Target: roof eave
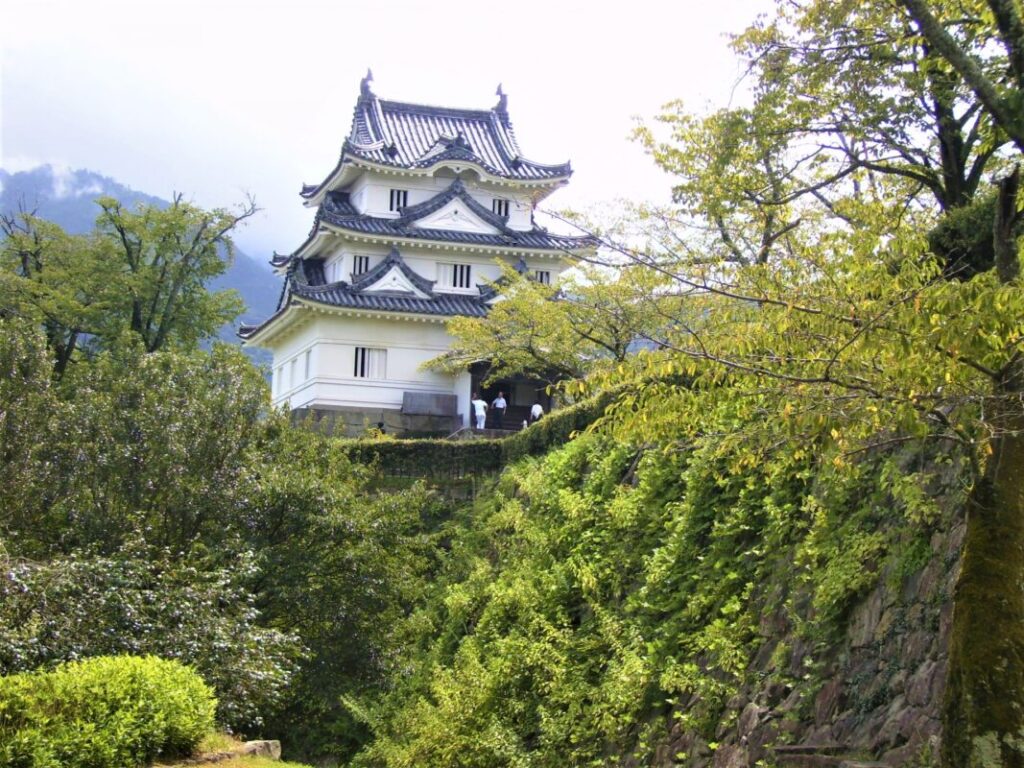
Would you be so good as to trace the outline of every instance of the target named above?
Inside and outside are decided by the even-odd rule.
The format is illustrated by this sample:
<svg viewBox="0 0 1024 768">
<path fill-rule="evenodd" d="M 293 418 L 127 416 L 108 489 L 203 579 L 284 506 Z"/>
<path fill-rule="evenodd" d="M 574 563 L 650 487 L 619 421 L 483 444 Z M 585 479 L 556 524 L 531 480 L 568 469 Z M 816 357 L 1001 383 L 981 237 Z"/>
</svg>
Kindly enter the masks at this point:
<svg viewBox="0 0 1024 768">
<path fill-rule="evenodd" d="M 320 302 L 307 297 L 296 297 L 294 302 L 304 307 L 319 312 L 342 315 L 380 318 L 400 320 L 414 320 L 420 322 L 430 322 L 445 323 L 453 317 L 469 316 L 458 314 L 434 314 L 349 307 L 343 307 L 324 302 Z"/>
<path fill-rule="evenodd" d="M 554 183 L 546 187 L 538 188 L 538 193 L 533 196 L 534 206 L 548 197 L 556 191 L 561 188 L 568 185 L 572 172 L 571 170 L 568 175 L 558 180 L 557 183 Z"/>
<path fill-rule="evenodd" d="M 359 174 L 353 161 L 358 158 L 344 153 L 336 166 L 326 178 L 317 186 L 315 190 L 307 195 L 302 195 L 304 207 L 319 207 L 328 193 L 355 180 Z"/>
<path fill-rule="evenodd" d="M 572 174 L 571 168 L 564 175 L 535 179 L 527 179 L 516 177 L 508 177 L 492 173 L 482 165 L 469 161 L 442 160 L 436 163 L 421 167 L 410 167 L 381 163 L 353 154 L 345 154 L 344 159 L 347 165 L 390 175 L 421 177 L 433 176 L 439 168 L 445 167 L 462 170 L 470 167 L 479 173 L 482 179 L 500 185 L 545 188 L 550 187 L 551 191 L 567 183 Z M 328 191 L 337 188 L 338 183 L 331 183 L 333 173 L 315 193 L 317 200 L 322 200 Z M 312 206 L 314 197 L 306 198 L 306 206 Z"/>
<path fill-rule="evenodd" d="M 558 248 L 544 249 L 510 245 L 510 246 L 487 245 L 476 243 L 462 243 L 455 241 L 432 240 L 421 237 L 401 237 L 388 234 L 377 234 L 347 229 L 340 225 L 323 221 L 320 226 L 325 230 L 355 240 L 400 246 L 401 245 L 423 246 L 440 250 L 460 250 L 489 251 L 501 254 L 525 254 L 538 256 L 555 257 L 573 256 L 595 250 L 591 243 L 582 243 L 576 248 Z"/>
<path fill-rule="evenodd" d="M 257 327 L 251 335 L 242 337 L 242 346 L 249 347 L 270 348 L 267 343 L 292 326 L 299 315 L 302 308 L 300 302 L 293 299 L 289 301 L 288 306 L 273 315 Z"/>
</svg>

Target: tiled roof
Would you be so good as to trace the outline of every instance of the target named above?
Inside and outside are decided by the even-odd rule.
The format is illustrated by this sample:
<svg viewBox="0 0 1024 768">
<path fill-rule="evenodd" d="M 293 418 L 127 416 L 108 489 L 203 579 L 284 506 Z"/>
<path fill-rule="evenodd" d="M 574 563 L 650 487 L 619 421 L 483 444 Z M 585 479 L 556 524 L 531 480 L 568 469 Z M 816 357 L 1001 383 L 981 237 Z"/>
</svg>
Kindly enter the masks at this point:
<svg viewBox="0 0 1024 768">
<path fill-rule="evenodd" d="M 588 236 L 572 236 L 553 234 L 537 227 L 527 231 L 509 229 L 503 219 L 487 209 L 469 195 L 460 182 L 457 181 L 446 190 L 430 200 L 404 209 L 400 218 L 383 218 L 360 214 L 352 205 L 346 192 L 329 192 L 317 212 L 317 223 L 322 222 L 348 231 L 394 239 L 412 239 L 530 250 L 575 251 L 596 246 L 596 241 Z M 500 230 L 498 234 L 436 229 L 413 226 L 415 219 L 426 216 L 442 207 L 456 197 L 460 197 L 479 216 Z M 273 266 L 284 266 L 291 257 L 274 254 Z"/>
<path fill-rule="evenodd" d="M 344 142 L 339 163 L 320 185 L 303 185 L 301 195 L 312 197 L 348 158 L 361 159 L 378 165 L 407 169 L 427 168 L 446 160 L 475 164 L 493 176 L 515 180 L 536 181 L 564 179 L 572 174 L 569 162 L 552 165 L 541 164 L 524 158 L 518 145 L 507 110 L 507 97 L 498 89 L 499 103 L 491 109 L 481 110 L 447 108 L 378 99 L 368 85 L 373 76 L 369 73 L 361 84 L 361 93 L 355 108 L 350 133 Z"/>
<path fill-rule="evenodd" d="M 238 335 L 247 340 L 282 315 L 291 304 L 294 297 L 325 305 L 361 310 L 405 313 L 422 315 L 483 317 L 487 314 L 492 291 L 481 287 L 477 295 L 447 294 L 433 291 L 434 282 L 424 278 L 409 267 L 396 249 L 392 249 L 388 257 L 352 284 L 342 281 L 327 284 L 322 259 L 314 258 L 292 261 L 285 280 L 285 286 L 277 311 L 261 324 L 240 326 Z M 365 288 L 375 283 L 394 266 L 398 267 L 416 287 L 429 297 L 422 298 L 399 292 L 365 292 Z"/>
<path fill-rule="evenodd" d="M 504 217 L 499 216 L 481 204 L 469 194 L 462 181 L 457 178 L 448 188 L 429 200 L 404 208 L 398 218 L 383 218 L 362 214 L 351 204 L 348 193 L 337 191 L 327 193 L 317 212 L 313 228 L 308 238 L 295 252 L 301 251 L 317 233 L 321 222 L 355 233 L 390 239 L 408 239 L 514 249 L 570 252 L 596 247 L 598 240 L 589 236 L 575 236 L 552 234 L 539 227 L 524 231 L 509 228 Z M 472 212 L 498 230 L 497 234 L 428 228 L 415 226 L 415 222 L 437 211 L 456 198 L 461 199 Z M 285 267 L 295 256 L 275 253 L 270 262 L 275 267 Z"/>
<path fill-rule="evenodd" d="M 488 306 L 479 296 L 437 293 L 426 299 L 401 294 L 361 293 L 346 283 L 335 283 L 322 286 L 308 286 L 296 284 L 293 288 L 294 296 L 333 306 L 360 309 L 418 314 L 446 316 L 464 315 L 474 317 L 482 317 L 487 314 Z"/>
</svg>

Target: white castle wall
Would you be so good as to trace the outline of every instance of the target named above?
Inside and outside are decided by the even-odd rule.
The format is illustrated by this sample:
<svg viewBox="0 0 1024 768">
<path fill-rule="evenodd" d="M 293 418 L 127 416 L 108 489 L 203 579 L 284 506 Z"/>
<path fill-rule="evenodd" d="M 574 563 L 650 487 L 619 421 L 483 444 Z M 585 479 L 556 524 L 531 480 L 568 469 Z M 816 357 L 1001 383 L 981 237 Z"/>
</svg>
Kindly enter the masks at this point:
<svg viewBox="0 0 1024 768">
<path fill-rule="evenodd" d="M 419 369 L 420 364 L 448 350 L 451 340 L 442 322 L 416 322 L 411 319 L 382 319 L 318 313 L 314 319 L 286 338 L 276 342 L 274 351 L 273 402 L 276 407 L 285 404 L 291 409 L 313 406 L 400 409 L 404 392 L 421 392 L 455 394 L 459 397 L 459 414 L 468 414 L 469 374 L 450 376 Z M 386 379 L 358 378 L 354 375 L 356 346 L 387 350 Z"/>
</svg>

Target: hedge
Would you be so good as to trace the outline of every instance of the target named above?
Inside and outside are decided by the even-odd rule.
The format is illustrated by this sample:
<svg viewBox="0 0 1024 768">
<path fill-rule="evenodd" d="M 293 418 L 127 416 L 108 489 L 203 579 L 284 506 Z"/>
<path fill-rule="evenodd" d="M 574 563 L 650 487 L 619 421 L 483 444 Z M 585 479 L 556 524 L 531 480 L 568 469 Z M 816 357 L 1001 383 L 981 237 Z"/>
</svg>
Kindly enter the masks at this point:
<svg viewBox="0 0 1024 768">
<path fill-rule="evenodd" d="M 592 398 L 553 412 L 532 425 L 506 438 L 463 440 L 429 439 L 360 439 L 343 441 L 344 451 L 354 462 L 376 465 L 383 474 L 391 476 L 455 479 L 499 472 L 504 466 L 525 456 L 542 454 L 554 447 L 568 442 L 575 433 L 583 431 L 602 415 L 615 396 L 615 392 L 606 392 Z"/>
<path fill-rule="evenodd" d="M 565 444 L 577 433 L 585 430 L 600 417 L 614 400 L 618 393 L 614 391 L 607 391 L 588 399 L 549 414 L 527 428 L 510 437 L 502 440 L 502 456 L 503 464 L 511 463 L 525 456 L 540 455 L 555 447 Z"/>
<path fill-rule="evenodd" d="M 53 670 L 18 674 L 0 678 L 0 765 L 4 768 L 122 768 L 144 765 L 159 757 L 177 757 L 189 754 L 214 727 L 215 700 L 211 690 L 195 672 L 177 662 L 152 657 L 108 656 L 65 664 Z"/>
</svg>

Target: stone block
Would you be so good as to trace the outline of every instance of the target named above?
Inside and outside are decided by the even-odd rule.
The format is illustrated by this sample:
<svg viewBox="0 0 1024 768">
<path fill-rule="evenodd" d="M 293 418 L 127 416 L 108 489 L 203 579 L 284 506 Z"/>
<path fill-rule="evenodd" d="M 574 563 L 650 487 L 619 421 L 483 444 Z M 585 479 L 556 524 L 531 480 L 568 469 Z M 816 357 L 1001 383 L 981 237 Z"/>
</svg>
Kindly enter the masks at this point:
<svg viewBox="0 0 1024 768">
<path fill-rule="evenodd" d="M 281 756 L 281 748 L 280 741 L 276 740 L 259 740 L 246 742 L 242 747 L 241 754 L 251 756 L 258 756 L 267 757 L 274 760 L 279 760 Z"/>
<path fill-rule="evenodd" d="M 902 656 L 906 664 L 911 668 L 934 655 L 934 648 L 935 638 L 933 634 L 923 629 L 918 629 L 905 637 L 903 645 Z"/>
<path fill-rule="evenodd" d="M 746 768 L 750 765 L 746 749 L 742 747 L 734 745 L 723 745 L 716 750 L 712 764 L 713 768 Z"/>
<path fill-rule="evenodd" d="M 737 726 L 739 736 L 741 740 L 747 738 L 758 724 L 762 715 L 767 712 L 766 708 L 761 707 L 752 702 L 745 707 L 740 715 Z"/>
<path fill-rule="evenodd" d="M 453 394 L 414 392 L 404 392 L 401 413 L 408 415 L 441 416 L 453 417 L 457 415 L 457 396 Z"/>
<path fill-rule="evenodd" d="M 851 737 L 859 723 L 859 718 L 853 710 L 846 710 L 834 718 L 832 725 L 833 736 L 837 742 L 846 743 L 851 741 Z"/>
<path fill-rule="evenodd" d="M 899 695 L 891 701 L 884 715 L 884 720 L 871 743 L 871 750 L 876 753 L 895 747 L 902 741 L 900 734 L 901 726 L 901 718 L 907 706 L 904 696 Z"/>
<path fill-rule="evenodd" d="M 873 641 L 883 610 L 883 599 L 880 591 L 876 590 L 855 609 L 849 627 L 848 634 L 851 646 L 855 648 L 867 646 Z"/>
<path fill-rule="evenodd" d="M 938 663 L 934 661 L 925 661 L 915 672 L 907 682 L 906 691 L 906 699 L 913 707 L 925 707 L 931 700 L 933 679 Z"/>
<path fill-rule="evenodd" d="M 815 699 L 814 707 L 815 719 L 815 725 L 820 726 L 831 720 L 834 713 L 840 708 L 842 701 L 842 683 L 840 679 L 834 677 L 822 687 Z"/>
</svg>

